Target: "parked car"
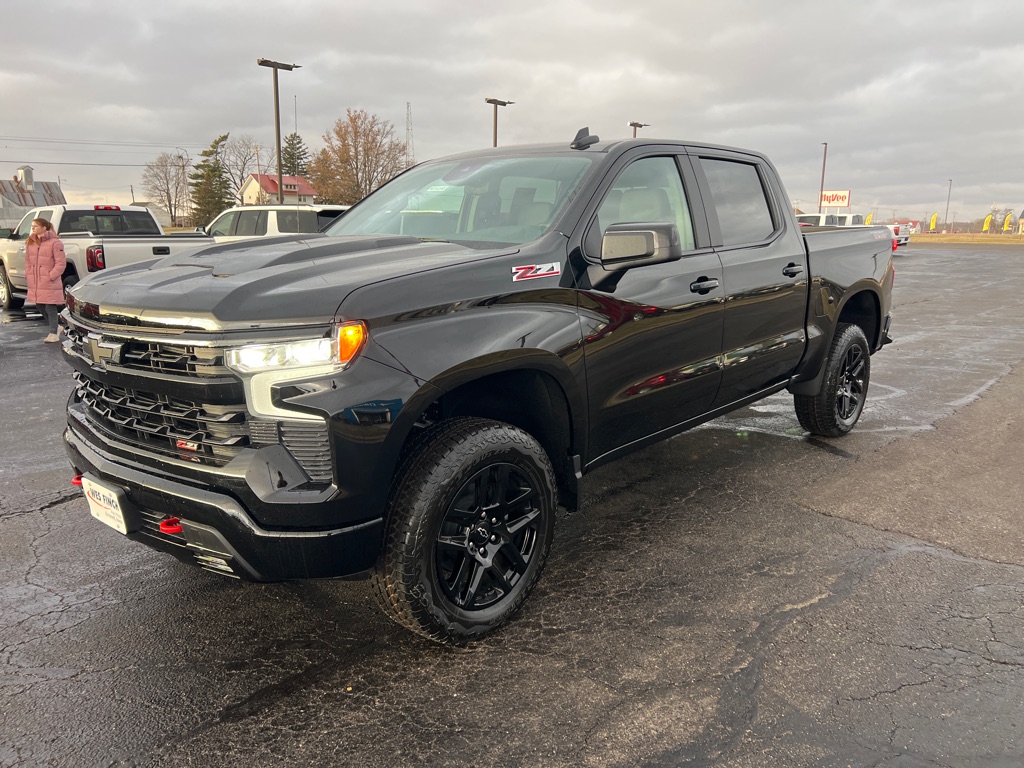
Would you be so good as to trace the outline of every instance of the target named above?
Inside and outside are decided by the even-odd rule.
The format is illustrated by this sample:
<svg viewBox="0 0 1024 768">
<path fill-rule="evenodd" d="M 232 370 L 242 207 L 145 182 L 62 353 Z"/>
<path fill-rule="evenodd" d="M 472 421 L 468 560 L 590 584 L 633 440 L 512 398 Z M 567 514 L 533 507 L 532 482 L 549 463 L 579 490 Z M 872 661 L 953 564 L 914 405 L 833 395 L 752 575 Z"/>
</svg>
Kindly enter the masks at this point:
<svg viewBox="0 0 1024 768">
<path fill-rule="evenodd" d="M 421 163 L 392 179 L 319 234 L 305 238 L 216 244 L 191 255 L 92 277 L 70 290 L 63 352 L 75 375 L 63 443 L 92 515 L 122 534 L 216 573 L 260 582 L 370 574 L 381 607 L 401 625 L 442 643 L 465 643 L 502 625 L 521 606 L 541 573 L 555 534 L 556 504 L 576 509 L 584 474 L 620 456 L 783 390 L 793 393 L 798 421 L 809 433 L 837 438 L 853 429 L 867 400 L 871 355 L 891 340 L 892 242 L 885 227 L 798 229 L 774 166 L 761 153 L 689 142 L 639 139 L 602 143 L 584 128 L 570 144 L 489 149 Z"/>
<path fill-rule="evenodd" d="M 254 205 L 229 208 L 216 217 L 203 231 L 214 238 L 217 243 L 264 237 L 298 234 L 309 234 L 317 232 L 343 214 L 351 206 L 300 204 L 296 205 Z"/>
<path fill-rule="evenodd" d="M 67 263 L 63 277 L 64 286 L 73 285 L 90 273 L 106 269 L 177 254 L 213 242 L 202 233 L 165 233 L 148 208 L 136 206 L 98 205 L 52 205 L 35 208 L 26 214 L 15 229 L 0 228 L 0 309 L 17 309 L 23 305 L 27 294 L 27 283 L 25 275 L 25 240 L 29 237 L 32 220 L 39 218 L 49 220 L 64 243 Z"/>
</svg>

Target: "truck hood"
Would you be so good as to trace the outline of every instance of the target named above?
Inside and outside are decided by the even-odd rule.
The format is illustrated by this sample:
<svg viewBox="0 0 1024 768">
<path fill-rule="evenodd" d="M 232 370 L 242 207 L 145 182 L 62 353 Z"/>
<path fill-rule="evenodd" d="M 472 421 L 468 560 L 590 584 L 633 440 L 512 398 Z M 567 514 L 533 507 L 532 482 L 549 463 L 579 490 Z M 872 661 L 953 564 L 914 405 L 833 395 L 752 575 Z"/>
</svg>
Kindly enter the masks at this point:
<svg viewBox="0 0 1024 768">
<path fill-rule="evenodd" d="M 367 236 L 331 237 L 316 235 L 225 243 L 185 254 L 93 274 L 71 290 L 77 313 L 113 322 L 212 331 L 309 325 L 331 321 L 347 295 L 362 286 L 422 272 L 450 267 L 513 252 L 515 248 L 480 250 L 446 242 L 425 242 L 405 236 Z"/>
</svg>

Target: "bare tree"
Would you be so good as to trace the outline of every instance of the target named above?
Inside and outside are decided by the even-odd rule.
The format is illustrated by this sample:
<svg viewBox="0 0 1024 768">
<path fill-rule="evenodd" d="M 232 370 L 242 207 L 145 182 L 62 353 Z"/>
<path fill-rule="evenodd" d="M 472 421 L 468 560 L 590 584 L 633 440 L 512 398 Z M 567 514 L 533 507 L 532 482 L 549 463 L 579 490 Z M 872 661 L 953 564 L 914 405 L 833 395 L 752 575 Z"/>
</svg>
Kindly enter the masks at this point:
<svg viewBox="0 0 1024 768">
<path fill-rule="evenodd" d="M 242 204 L 241 189 L 250 174 L 266 172 L 270 162 L 274 161 L 274 151 L 256 142 L 251 136 L 245 135 L 229 139 L 222 148 L 221 155 L 221 162 L 230 187 L 231 192 L 238 204 Z"/>
<path fill-rule="evenodd" d="M 354 204 L 405 169 L 405 144 L 395 138 L 393 124 L 363 110 L 347 109 L 346 118 L 337 121 L 332 131 L 324 135 L 325 146 L 308 164 L 309 179 L 316 190 L 319 201 L 340 204 Z"/>
<path fill-rule="evenodd" d="M 180 226 L 188 211 L 189 188 L 187 183 L 190 161 L 186 156 L 161 153 L 156 159 L 146 165 L 142 175 L 142 188 L 147 196 L 167 211 L 175 225 Z"/>
</svg>

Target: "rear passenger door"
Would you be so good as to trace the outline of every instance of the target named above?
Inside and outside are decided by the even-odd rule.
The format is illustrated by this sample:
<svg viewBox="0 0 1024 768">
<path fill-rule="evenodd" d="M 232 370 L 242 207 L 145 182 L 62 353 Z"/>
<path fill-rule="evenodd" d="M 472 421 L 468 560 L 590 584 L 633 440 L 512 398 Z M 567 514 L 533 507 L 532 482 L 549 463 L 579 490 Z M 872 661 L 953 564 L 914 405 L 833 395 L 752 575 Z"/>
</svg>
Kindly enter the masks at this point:
<svg viewBox="0 0 1024 768">
<path fill-rule="evenodd" d="M 797 366 L 805 346 L 805 317 L 809 285 L 803 239 L 788 225 L 782 206 L 789 205 L 771 167 L 758 156 L 695 149 L 694 165 L 707 211 L 711 238 L 723 265 L 725 296 L 722 382 L 714 402 L 715 407 L 727 405 L 787 380 Z"/>
</svg>

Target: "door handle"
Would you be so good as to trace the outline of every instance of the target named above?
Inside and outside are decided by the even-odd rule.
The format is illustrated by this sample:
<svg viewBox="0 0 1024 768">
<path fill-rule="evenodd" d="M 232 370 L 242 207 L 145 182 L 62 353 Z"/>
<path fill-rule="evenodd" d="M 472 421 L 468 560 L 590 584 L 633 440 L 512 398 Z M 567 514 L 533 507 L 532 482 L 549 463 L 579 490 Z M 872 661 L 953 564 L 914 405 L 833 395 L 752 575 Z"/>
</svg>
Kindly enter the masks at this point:
<svg viewBox="0 0 1024 768">
<path fill-rule="evenodd" d="M 788 277 L 795 277 L 799 275 L 803 272 L 803 267 L 795 264 L 796 263 L 789 263 L 782 271 L 783 274 Z"/>
<path fill-rule="evenodd" d="M 694 282 L 690 284 L 690 291 L 696 293 L 703 295 L 710 292 L 712 290 L 719 287 L 719 280 L 716 278 L 709 278 L 705 276 L 701 276 Z"/>
<path fill-rule="evenodd" d="M 152 251 L 153 255 L 170 255 L 170 250 L 169 246 L 153 246 Z"/>
</svg>

